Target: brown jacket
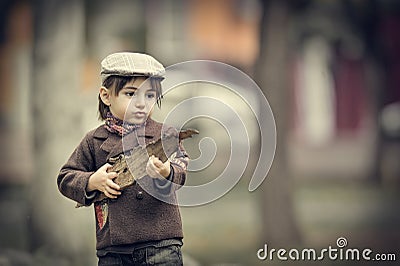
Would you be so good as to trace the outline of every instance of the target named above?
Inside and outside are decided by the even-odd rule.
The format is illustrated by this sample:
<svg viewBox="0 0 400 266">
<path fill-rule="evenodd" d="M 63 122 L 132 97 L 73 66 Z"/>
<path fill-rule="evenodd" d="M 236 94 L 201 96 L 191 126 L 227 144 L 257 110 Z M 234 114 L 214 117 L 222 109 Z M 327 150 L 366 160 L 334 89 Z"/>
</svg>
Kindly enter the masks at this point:
<svg viewBox="0 0 400 266">
<path fill-rule="evenodd" d="M 136 182 L 133 186 L 127 187 L 116 200 L 108 200 L 104 203 L 97 202 L 94 204 L 96 224 L 97 250 L 112 246 L 124 244 L 134 244 L 144 242 L 183 237 L 181 219 L 178 206 L 157 199 L 149 194 Z M 92 204 L 86 193 L 86 188 L 90 175 L 106 163 L 108 159 L 123 152 L 122 141 L 121 137 L 106 130 L 103 125 L 91 131 L 84 137 L 67 162 L 61 169 L 57 181 L 60 192 L 65 196 L 77 202 L 88 206 Z M 164 197 L 170 197 L 168 202 L 175 201 L 175 190 L 184 184 L 186 176 L 187 155 L 182 146 L 177 149 L 175 160 L 171 162 L 172 170 L 171 180 L 174 185 L 161 189 L 155 185 L 156 179 L 145 177 L 145 185 L 158 191 Z M 149 119 L 146 126 L 144 135 L 146 143 L 159 139 L 161 135 L 162 124 Z M 166 130 L 174 130 L 170 127 Z"/>
</svg>

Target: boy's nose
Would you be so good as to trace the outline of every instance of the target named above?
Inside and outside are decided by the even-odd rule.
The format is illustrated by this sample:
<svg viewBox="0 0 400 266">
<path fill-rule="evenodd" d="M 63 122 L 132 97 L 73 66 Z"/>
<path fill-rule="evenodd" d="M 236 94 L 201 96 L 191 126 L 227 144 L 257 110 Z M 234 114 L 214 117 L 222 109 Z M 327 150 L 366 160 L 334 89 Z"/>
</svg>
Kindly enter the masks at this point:
<svg viewBox="0 0 400 266">
<path fill-rule="evenodd" d="M 135 100 L 135 107 L 140 108 L 144 108 L 145 104 L 144 97 L 142 96 L 138 96 Z"/>
</svg>

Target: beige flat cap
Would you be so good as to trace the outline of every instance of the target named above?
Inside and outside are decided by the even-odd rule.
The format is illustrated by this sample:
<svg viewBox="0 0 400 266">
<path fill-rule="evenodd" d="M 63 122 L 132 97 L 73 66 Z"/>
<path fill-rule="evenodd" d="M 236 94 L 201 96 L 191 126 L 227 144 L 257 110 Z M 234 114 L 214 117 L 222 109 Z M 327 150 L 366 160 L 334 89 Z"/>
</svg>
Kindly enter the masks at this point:
<svg viewBox="0 0 400 266">
<path fill-rule="evenodd" d="M 109 55 L 101 61 L 101 70 L 100 74 L 101 76 L 102 82 L 108 77 L 112 75 L 125 76 L 143 76 L 164 78 L 165 73 L 165 69 L 163 65 L 151 56 L 146 54 L 141 53 L 123 52 L 117 52 Z"/>
</svg>

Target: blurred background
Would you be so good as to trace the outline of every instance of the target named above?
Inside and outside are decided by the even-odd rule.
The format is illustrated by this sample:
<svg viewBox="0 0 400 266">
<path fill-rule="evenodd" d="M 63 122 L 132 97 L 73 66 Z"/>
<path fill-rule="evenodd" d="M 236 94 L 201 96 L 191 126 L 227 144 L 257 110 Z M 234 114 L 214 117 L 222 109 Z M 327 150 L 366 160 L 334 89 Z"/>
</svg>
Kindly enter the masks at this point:
<svg viewBox="0 0 400 266">
<path fill-rule="evenodd" d="M 277 128 L 277 148 L 273 165 L 261 188 L 251 193 L 247 190 L 250 177 L 257 161 L 259 150 L 259 140 L 252 116 L 245 110 L 243 115 L 250 129 L 251 157 L 243 177 L 235 188 L 219 200 L 199 207 L 186 207 L 181 209 L 185 235 L 183 252 L 186 265 L 281 265 L 279 261 L 259 261 L 255 253 L 266 244 L 271 248 L 317 248 L 336 247 L 336 238 L 345 237 L 352 248 L 370 248 L 376 253 L 395 253 L 399 261 L 400 235 L 399 189 L 400 176 L 400 2 L 395 0 L 338 0 L 334 1 L 300 0 L 296 1 L 192 0 L 141 1 L 137 0 L 30 0 L 22 1 L 0 0 L 0 144 L 2 148 L 0 164 L 0 265 L 96 265 L 94 225 L 94 215 L 91 208 L 75 209 L 73 202 L 61 196 L 57 189 L 56 180 L 59 170 L 86 132 L 100 124 L 97 118 L 97 95 L 100 84 L 99 71 L 100 60 L 110 53 L 118 51 L 137 51 L 151 54 L 166 66 L 187 60 L 210 59 L 233 65 L 254 79 L 268 99 L 275 117 Z M 215 177 L 223 169 L 229 150 L 225 128 L 202 119 L 188 124 L 201 130 L 201 137 L 213 137 L 219 150 L 211 168 L 189 174 L 188 180 L 195 183 Z M 202 92 L 202 88 L 192 89 L 166 96 L 159 117 L 182 98 Z M 187 142 L 186 148 L 194 158 L 199 155 L 198 138 Z M 335 263 L 353 265 L 357 263 L 342 261 Z M 224 100 L 235 102 L 234 95 Z M 309 265 L 304 260 L 297 265 Z"/>
</svg>

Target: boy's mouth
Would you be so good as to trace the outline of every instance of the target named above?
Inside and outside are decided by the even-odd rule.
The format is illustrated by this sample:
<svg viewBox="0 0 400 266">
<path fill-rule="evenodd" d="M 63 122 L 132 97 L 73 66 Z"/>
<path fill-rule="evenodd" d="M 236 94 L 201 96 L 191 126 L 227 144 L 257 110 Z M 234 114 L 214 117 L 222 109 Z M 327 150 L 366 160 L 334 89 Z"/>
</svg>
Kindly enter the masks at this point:
<svg viewBox="0 0 400 266">
<path fill-rule="evenodd" d="M 144 112 L 134 112 L 133 115 L 135 118 L 144 118 L 146 115 L 146 113 Z"/>
</svg>

